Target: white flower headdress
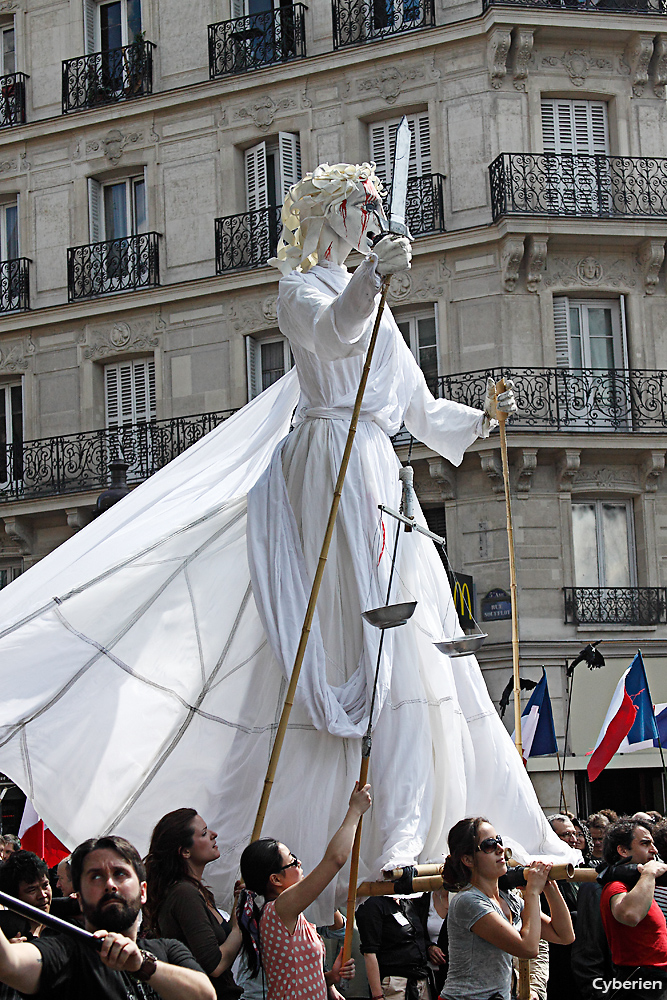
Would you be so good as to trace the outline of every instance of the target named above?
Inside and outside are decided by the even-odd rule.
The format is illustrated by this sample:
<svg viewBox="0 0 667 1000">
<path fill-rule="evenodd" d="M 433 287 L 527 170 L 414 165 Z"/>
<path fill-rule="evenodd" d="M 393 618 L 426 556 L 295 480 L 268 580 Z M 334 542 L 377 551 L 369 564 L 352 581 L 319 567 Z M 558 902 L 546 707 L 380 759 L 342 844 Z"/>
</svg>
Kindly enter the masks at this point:
<svg viewBox="0 0 667 1000">
<path fill-rule="evenodd" d="M 366 163 L 360 164 L 322 164 L 290 188 L 283 205 L 281 215 L 283 226 L 276 257 L 270 259 L 268 263 L 278 269 L 284 275 L 297 268 L 307 271 L 318 262 L 317 247 L 321 231 L 327 217 L 339 208 L 342 202 L 348 198 L 363 181 L 370 181 L 381 196 L 384 190 L 382 182 L 375 173 L 375 163 Z"/>
</svg>

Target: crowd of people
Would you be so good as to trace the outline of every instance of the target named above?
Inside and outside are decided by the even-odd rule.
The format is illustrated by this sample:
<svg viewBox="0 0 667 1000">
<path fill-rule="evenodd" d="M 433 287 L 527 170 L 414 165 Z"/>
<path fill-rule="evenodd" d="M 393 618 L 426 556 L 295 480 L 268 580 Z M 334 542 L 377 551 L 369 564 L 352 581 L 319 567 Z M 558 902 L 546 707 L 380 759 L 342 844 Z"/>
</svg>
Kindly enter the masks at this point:
<svg viewBox="0 0 667 1000">
<path fill-rule="evenodd" d="M 219 857 L 215 834 L 195 809 L 176 809 L 156 824 L 145 860 L 123 837 L 107 836 L 86 840 L 52 870 L 13 835 L 0 836 L 0 891 L 35 908 L 28 915 L 0 908 L 0 1000 L 35 994 L 55 1000 L 144 1000 L 157 996 L 169 1000 L 339 1000 L 356 973 L 353 959 L 342 963 L 345 918 L 337 910 L 329 927 L 314 927 L 303 913 L 337 875 L 349 857 L 360 818 L 371 804 L 370 786 L 353 790 L 345 817 L 319 864 L 307 875 L 289 846 L 268 837 L 247 845 L 240 858 L 240 880 L 230 914 L 220 910 L 205 880 L 205 867 Z M 522 958 L 529 977 L 530 1000 L 587 1000 L 625 995 L 652 999 L 667 996 L 667 863 L 667 819 L 652 811 L 619 818 L 612 810 L 602 810 L 581 821 L 567 811 L 548 817 L 555 834 L 582 854 L 582 866 L 597 870 L 595 881 L 551 880 L 551 864 L 537 859 L 523 869 L 519 887 L 509 887 L 503 838 L 485 817 L 465 817 L 450 830 L 441 890 L 417 895 L 371 897 L 360 902 L 355 918 L 368 988 L 352 995 L 380 1000 L 507 1000 L 517 993 Z M 68 922 L 70 930 L 51 926 L 46 913 Z M 328 966 L 323 938 L 334 940 Z"/>
</svg>

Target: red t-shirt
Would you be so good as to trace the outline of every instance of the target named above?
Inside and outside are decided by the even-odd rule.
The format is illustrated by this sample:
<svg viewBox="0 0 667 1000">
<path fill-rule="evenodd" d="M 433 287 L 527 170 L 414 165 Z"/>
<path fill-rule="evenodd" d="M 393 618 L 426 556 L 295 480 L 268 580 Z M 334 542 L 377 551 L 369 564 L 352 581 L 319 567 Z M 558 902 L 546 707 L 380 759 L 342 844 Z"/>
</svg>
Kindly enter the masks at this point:
<svg viewBox="0 0 667 1000">
<path fill-rule="evenodd" d="M 603 888 L 601 899 L 601 913 L 604 929 L 611 951 L 613 964 L 620 966 L 638 966 L 667 967 L 667 926 L 665 917 L 654 899 L 646 916 L 634 927 L 621 924 L 612 916 L 610 903 L 612 897 L 620 893 L 625 893 L 629 890 L 621 881 L 613 881 Z"/>
</svg>

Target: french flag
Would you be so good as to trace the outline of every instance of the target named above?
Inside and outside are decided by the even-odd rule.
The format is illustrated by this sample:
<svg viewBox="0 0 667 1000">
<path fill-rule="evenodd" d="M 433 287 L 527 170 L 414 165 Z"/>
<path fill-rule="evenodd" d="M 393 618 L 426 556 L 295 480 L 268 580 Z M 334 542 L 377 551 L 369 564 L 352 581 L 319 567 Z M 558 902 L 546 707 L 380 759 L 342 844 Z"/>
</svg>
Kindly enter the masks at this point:
<svg viewBox="0 0 667 1000">
<path fill-rule="evenodd" d="M 631 665 L 624 673 L 619 681 L 613 696 L 598 738 L 587 767 L 589 780 L 594 781 L 619 749 L 627 751 L 641 748 L 639 744 L 653 746 L 653 740 L 658 738 L 658 730 L 641 652 L 638 652 Z"/>
<path fill-rule="evenodd" d="M 45 860 L 49 868 L 56 865 L 71 853 L 44 824 L 30 800 L 26 800 L 19 830 L 19 836 L 22 850 L 31 851 L 41 858 Z"/>
<path fill-rule="evenodd" d="M 522 741 L 523 758 L 525 763 L 532 756 L 543 756 L 555 753 L 558 751 L 551 704 L 547 682 L 546 672 L 543 667 L 543 675 L 534 689 L 521 717 Z"/>
</svg>

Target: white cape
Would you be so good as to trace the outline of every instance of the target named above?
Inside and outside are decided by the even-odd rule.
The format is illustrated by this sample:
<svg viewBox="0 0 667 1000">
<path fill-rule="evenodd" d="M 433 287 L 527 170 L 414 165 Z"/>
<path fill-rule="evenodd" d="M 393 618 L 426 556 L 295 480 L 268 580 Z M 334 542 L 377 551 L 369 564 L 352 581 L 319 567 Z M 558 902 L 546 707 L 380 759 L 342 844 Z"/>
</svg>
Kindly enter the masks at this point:
<svg viewBox="0 0 667 1000">
<path fill-rule="evenodd" d="M 0 766 L 26 793 L 50 828 L 68 847 L 109 830 L 126 836 L 145 854 L 154 823 L 170 809 L 192 805 L 217 833 L 222 858 L 206 872 L 222 906 L 228 904 L 241 850 L 249 838 L 321 541 L 367 336 L 365 323 L 362 335 L 314 353 L 305 317 L 311 307 L 321 333 L 328 321 L 324 306 L 349 280 L 344 268 L 281 280 L 280 323 L 291 339 L 298 372 L 290 373 L 0 593 Z M 388 311 L 368 387 L 317 614 L 264 826 L 312 868 L 339 824 L 359 768 L 360 738 L 366 727 L 379 634 L 359 617 L 361 611 L 384 603 L 396 522 L 379 517 L 377 503 L 399 507 L 398 462 L 388 436 L 404 422 L 416 435 L 456 463 L 479 431 L 480 413 L 432 398 Z M 484 814 L 516 848 L 570 860 L 572 853 L 550 830 L 514 747 L 493 706 L 474 656 L 449 661 L 432 643 L 459 630 L 444 568 L 432 543 L 415 532 L 402 535 L 393 601 L 419 601 L 409 625 L 387 633 L 380 668 L 371 765 L 374 805 L 364 824 L 360 878 L 375 877 L 382 866 L 436 858 L 446 850 L 446 832 L 462 816 Z M 313 915 L 330 918 L 334 886 Z"/>
</svg>

